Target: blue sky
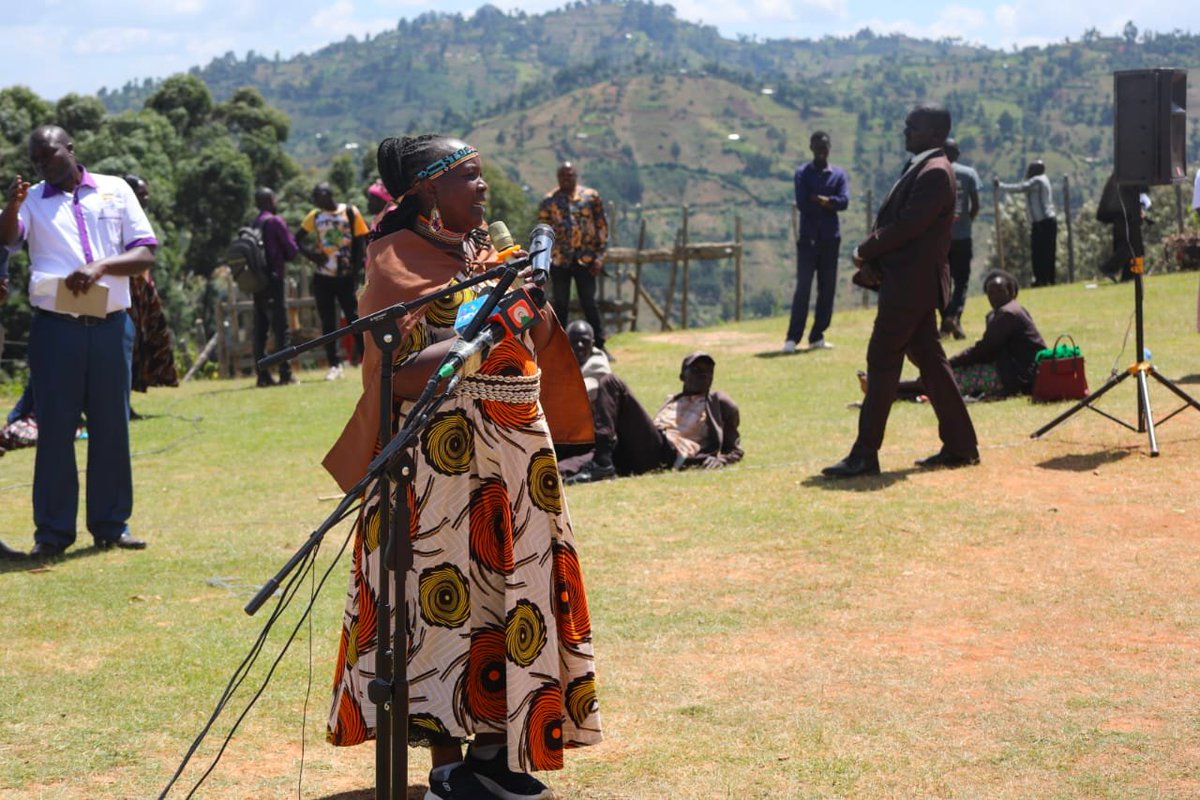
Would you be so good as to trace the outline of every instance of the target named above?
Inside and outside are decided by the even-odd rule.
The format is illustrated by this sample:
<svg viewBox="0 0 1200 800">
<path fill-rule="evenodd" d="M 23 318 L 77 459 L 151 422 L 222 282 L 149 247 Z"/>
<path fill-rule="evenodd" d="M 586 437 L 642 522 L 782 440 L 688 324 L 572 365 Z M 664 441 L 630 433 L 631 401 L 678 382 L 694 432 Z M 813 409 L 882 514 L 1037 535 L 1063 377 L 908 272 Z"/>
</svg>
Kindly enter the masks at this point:
<svg viewBox="0 0 1200 800">
<path fill-rule="evenodd" d="M 129 80 L 170 75 L 232 51 L 243 57 L 248 50 L 286 56 L 313 50 L 351 34 L 360 37 L 392 28 L 401 17 L 411 18 L 431 10 L 472 13 L 482 0 L 137 0 L 43 0 L 39 3 L 12 1 L 5 10 L 4 45 L 0 49 L 0 86 L 23 84 L 52 101 L 69 92 L 93 93 L 103 86 L 116 89 Z M 1190 0 L 1172 3 L 1137 4 L 1122 0 L 990 0 L 955 3 L 882 0 L 677 0 L 673 3 L 680 18 L 715 25 L 724 36 L 749 35 L 764 38 L 818 38 L 824 35 L 848 35 L 866 26 L 879 33 L 894 31 L 929 37 L 957 36 L 967 41 L 1000 47 L 1076 39 L 1089 27 L 1114 35 L 1131 19 L 1139 28 L 1160 31 L 1179 29 L 1200 32 L 1200 3 Z M 493 6 L 535 13 L 562 6 L 562 0 L 494 1 Z"/>
</svg>

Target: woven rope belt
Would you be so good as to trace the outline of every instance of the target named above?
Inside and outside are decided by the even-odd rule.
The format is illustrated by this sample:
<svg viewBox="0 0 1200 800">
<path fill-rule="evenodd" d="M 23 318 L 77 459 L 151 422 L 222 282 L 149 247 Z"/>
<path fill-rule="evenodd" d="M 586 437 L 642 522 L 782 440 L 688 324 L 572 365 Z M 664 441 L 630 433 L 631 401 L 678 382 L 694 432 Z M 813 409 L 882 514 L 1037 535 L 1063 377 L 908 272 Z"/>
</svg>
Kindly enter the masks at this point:
<svg viewBox="0 0 1200 800">
<path fill-rule="evenodd" d="M 458 394 L 463 397 L 475 399 L 498 401 L 513 404 L 533 403 L 538 401 L 540 396 L 540 382 L 541 370 L 530 376 L 513 376 L 472 374 L 463 379 L 458 388 Z"/>
</svg>

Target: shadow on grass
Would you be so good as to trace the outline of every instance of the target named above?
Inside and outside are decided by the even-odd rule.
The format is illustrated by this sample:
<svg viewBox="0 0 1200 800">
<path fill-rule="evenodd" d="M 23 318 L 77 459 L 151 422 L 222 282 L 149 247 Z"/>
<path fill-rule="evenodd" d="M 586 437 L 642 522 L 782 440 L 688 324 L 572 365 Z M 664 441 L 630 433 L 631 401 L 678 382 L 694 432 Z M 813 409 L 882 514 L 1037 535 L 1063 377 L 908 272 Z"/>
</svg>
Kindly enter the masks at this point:
<svg viewBox="0 0 1200 800">
<path fill-rule="evenodd" d="M 755 353 L 754 357 L 762 359 L 785 358 L 804 355 L 812 352 L 806 349 L 799 349 L 789 353 L 778 349 L 774 350 Z"/>
<path fill-rule="evenodd" d="M 85 546 L 67 550 L 63 554 L 49 558 L 36 559 L 27 557 L 22 559 L 0 561 L 0 574 L 5 573 L 21 571 L 33 572 L 48 569 L 61 562 L 86 557 L 95 556 L 108 551 L 103 551 L 95 546 L 87 547 Z"/>
<path fill-rule="evenodd" d="M 813 475 L 800 482 L 804 487 L 823 489 L 829 491 L 864 492 L 880 491 L 886 489 L 895 484 L 906 480 L 911 473 L 924 471 L 916 468 L 883 472 L 879 475 L 848 478 L 830 478 L 820 475 Z"/>
<path fill-rule="evenodd" d="M 315 798 L 315 800 L 374 800 L 376 794 L 374 789 L 365 789 L 345 792 L 340 792 L 336 794 Z M 423 785 L 417 785 L 408 787 L 406 800 L 423 800 L 427 787 Z"/>
<path fill-rule="evenodd" d="M 1175 380 L 1175 383 L 1182 384 L 1200 384 L 1200 374 L 1189 374 Z"/>
<path fill-rule="evenodd" d="M 1118 462 L 1128 457 L 1132 451 L 1127 449 L 1110 449 L 1094 453 L 1082 454 L 1069 454 L 1052 458 L 1035 465 L 1041 468 L 1062 471 L 1082 472 L 1094 470 L 1104 465 Z"/>
</svg>

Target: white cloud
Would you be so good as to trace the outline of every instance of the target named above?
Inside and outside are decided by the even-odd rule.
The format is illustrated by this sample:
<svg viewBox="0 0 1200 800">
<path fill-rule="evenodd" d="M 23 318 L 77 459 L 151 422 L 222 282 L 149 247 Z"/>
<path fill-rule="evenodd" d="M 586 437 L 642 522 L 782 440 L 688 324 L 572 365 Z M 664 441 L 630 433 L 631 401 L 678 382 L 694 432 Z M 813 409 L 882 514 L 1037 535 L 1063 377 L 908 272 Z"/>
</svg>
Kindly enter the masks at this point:
<svg viewBox="0 0 1200 800">
<path fill-rule="evenodd" d="M 115 56 L 134 53 L 155 42 L 160 36 L 150 29 L 141 27 L 110 27 L 96 29 L 87 36 L 76 39 L 71 46 L 71 53 L 82 57 L 101 56 Z"/>
</svg>

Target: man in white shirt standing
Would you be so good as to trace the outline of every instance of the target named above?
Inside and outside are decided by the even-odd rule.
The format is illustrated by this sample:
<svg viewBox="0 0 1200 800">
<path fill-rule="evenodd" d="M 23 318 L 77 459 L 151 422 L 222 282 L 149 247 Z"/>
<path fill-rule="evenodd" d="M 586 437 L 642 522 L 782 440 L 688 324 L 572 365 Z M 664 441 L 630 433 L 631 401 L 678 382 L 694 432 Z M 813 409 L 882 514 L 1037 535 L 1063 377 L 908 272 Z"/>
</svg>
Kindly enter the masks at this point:
<svg viewBox="0 0 1200 800">
<path fill-rule="evenodd" d="M 79 489 L 73 439 L 82 414 L 86 416 L 89 435 L 86 486 L 87 526 L 98 547 L 145 548 L 145 542 L 132 536 L 127 525 L 133 501 L 128 423 L 133 324 L 127 312 L 130 302 L 129 277 L 152 268 L 157 240 L 135 195 L 122 178 L 90 173 L 77 161 L 70 136 L 60 127 L 49 125 L 34 129 L 29 142 L 30 159 L 42 181 L 32 186 L 19 175 L 10 184 L 0 216 L 0 244 L 13 249 L 26 242 L 31 259 L 29 293 L 33 311 L 30 330 L 29 363 L 39 429 L 33 485 L 35 543 L 30 555 L 40 559 L 59 555 L 75 541 Z M 103 309 L 77 310 L 74 301 L 97 291 L 105 300 Z"/>
<path fill-rule="evenodd" d="M 1056 284 L 1056 256 L 1057 222 L 1051 183 L 1045 173 L 1045 163 L 1038 158 L 1028 165 L 1024 180 L 1018 183 L 1004 183 L 994 178 L 994 188 L 998 191 L 1022 193 L 1026 195 L 1027 203 L 1026 209 L 1030 224 L 1031 257 L 1034 287 Z"/>
</svg>

